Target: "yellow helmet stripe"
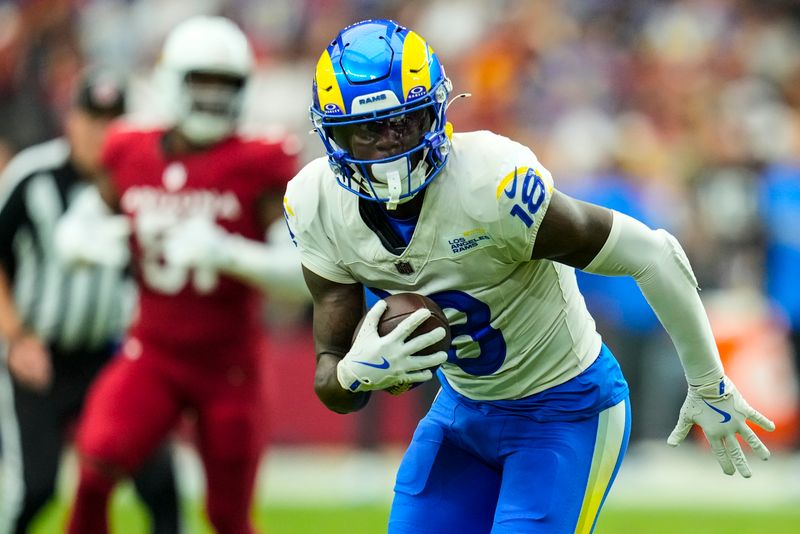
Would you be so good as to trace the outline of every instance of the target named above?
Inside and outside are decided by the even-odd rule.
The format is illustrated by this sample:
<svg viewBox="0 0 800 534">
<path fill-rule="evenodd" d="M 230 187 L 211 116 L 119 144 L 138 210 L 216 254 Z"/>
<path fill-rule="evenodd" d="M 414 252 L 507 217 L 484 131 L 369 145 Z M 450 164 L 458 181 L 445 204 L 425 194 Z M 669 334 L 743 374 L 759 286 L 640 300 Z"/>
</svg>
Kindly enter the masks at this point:
<svg viewBox="0 0 800 534">
<path fill-rule="evenodd" d="M 343 113 L 346 113 L 341 89 L 336 78 L 331 58 L 326 49 L 321 56 L 317 64 L 315 75 L 315 79 L 317 83 L 317 95 L 320 107 L 323 111 L 326 105 L 333 104 L 339 106 Z"/>
<path fill-rule="evenodd" d="M 403 98 L 407 99 L 409 91 L 413 88 L 419 86 L 424 87 L 427 92 L 431 88 L 430 56 L 433 52 L 427 44 L 419 35 L 410 30 L 403 43 L 402 64 L 402 76 Z"/>
</svg>

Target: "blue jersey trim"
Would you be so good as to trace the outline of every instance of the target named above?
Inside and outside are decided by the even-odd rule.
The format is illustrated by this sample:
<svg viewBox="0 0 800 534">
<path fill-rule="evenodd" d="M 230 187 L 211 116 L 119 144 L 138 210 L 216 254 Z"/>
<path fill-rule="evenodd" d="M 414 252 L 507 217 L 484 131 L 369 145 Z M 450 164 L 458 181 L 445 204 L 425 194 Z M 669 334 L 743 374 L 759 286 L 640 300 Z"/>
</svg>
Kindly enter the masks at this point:
<svg viewBox="0 0 800 534">
<path fill-rule="evenodd" d="M 455 391 L 445 378 L 442 372 L 437 372 L 444 392 L 453 397 L 459 402 L 477 409 L 496 409 L 503 412 L 517 412 L 538 422 L 555 421 L 574 421 L 593 416 L 618 403 L 629 395 L 629 389 L 618 363 L 608 348 L 603 344 L 598 358 L 581 374 L 562 384 L 524 398 L 512 400 L 479 401 L 471 399 Z"/>
<path fill-rule="evenodd" d="M 413 217 L 409 219 L 401 219 L 393 217 L 384 211 L 387 220 L 393 229 L 403 240 L 407 246 L 409 244 L 414 232 L 416 225 L 418 221 L 418 217 Z"/>
</svg>

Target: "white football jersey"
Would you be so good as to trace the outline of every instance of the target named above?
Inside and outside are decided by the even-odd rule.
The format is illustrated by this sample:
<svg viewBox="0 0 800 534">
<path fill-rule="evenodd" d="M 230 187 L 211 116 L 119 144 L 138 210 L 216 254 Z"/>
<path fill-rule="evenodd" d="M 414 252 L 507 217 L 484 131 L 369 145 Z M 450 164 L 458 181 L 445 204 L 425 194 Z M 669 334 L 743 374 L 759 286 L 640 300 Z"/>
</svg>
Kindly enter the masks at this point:
<svg viewBox="0 0 800 534">
<path fill-rule="evenodd" d="M 359 197 L 338 185 L 325 157 L 312 161 L 288 184 L 285 207 L 290 230 L 299 248 L 303 265 L 323 278 L 339 283 L 360 283 L 384 297 L 387 293 L 414 292 L 433 298 L 445 312 L 451 325 L 452 345 L 448 360 L 441 368 L 452 387 L 469 398 L 480 400 L 518 399 L 558 385 L 578 375 L 596 359 L 602 342 L 578 289 L 573 268 L 552 261 L 530 259 L 536 235 L 553 193 L 553 178 L 527 147 L 487 131 L 454 134 L 447 165 L 427 187 L 419 220 L 407 248 L 390 251 L 360 215 Z"/>
</svg>

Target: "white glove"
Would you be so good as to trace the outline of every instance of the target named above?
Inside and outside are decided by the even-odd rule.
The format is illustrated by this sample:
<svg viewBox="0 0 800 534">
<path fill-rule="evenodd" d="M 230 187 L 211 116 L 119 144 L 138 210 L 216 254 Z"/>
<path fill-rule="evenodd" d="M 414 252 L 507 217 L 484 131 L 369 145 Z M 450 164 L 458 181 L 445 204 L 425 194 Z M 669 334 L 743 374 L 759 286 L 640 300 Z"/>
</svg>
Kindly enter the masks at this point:
<svg viewBox="0 0 800 534">
<path fill-rule="evenodd" d="M 229 234 L 222 228 L 206 217 L 195 216 L 190 218 L 167 229 L 163 241 L 163 253 L 164 259 L 168 264 L 186 268 L 208 268 L 215 269 L 221 265 L 227 258 L 225 242 Z"/>
<path fill-rule="evenodd" d="M 65 264 L 90 263 L 116 267 L 121 267 L 127 264 L 130 258 L 130 252 L 128 238 L 131 232 L 131 223 L 125 215 L 113 215 L 94 187 L 87 187 L 76 198 L 66 213 L 57 222 L 54 233 L 54 247 L 59 257 Z"/>
<path fill-rule="evenodd" d="M 741 434 L 744 439 L 761 460 L 767 460 L 771 453 L 744 421 L 749 419 L 768 431 L 773 431 L 775 427 L 773 422 L 751 407 L 744 399 L 730 380 L 724 375 L 718 382 L 700 387 L 690 386 L 686 400 L 681 408 L 678 423 L 666 442 L 671 446 L 679 446 L 694 424 L 700 425 L 708 440 L 712 450 L 725 474 L 732 475 L 737 471 L 745 478 L 751 477 L 751 472 L 747 461 L 737 439 L 737 434 Z"/>
<path fill-rule="evenodd" d="M 429 368 L 439 366 L 447 360 L 447 353 L 443 351 L 423 356 L 412 356 L 417 352 L 443 339 L 447 332 L 441 327 L 406 341 L 407 337 L 432 314 L 430 310 L 424 309 L 417 310 L 398 324 L 392 332 L 382 337 L 377 333 L 377 326 L 387 305 L 385 301 L 379 300 L 367 313 L 360 329 L 350 350 L 337 366 L 337 378 L 342 388 L 354 392 L 385 389 L 402 382 L 407 383 L 425 382 L 434 376 Z"/>
</svg>

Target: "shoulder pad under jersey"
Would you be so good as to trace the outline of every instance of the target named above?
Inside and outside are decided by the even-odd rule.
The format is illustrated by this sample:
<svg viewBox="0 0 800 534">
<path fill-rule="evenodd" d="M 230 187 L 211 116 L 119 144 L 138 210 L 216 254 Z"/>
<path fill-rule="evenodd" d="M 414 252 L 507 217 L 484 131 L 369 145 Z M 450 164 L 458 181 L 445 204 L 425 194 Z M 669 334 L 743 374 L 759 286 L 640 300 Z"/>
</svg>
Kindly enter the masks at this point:
<svg viewBox="0 0 800 534">
<path fill-rule="evenodd" d="M 454 148 L 450 171 L 458 174 L 458 193 L 464 209 L 479 221 L 489 223 L 496 221 L 509 210 L 506 205 L 521 201 L 522 193 L 521 186 L 525 184 L 525 176 L 530 170 L 540 177 L 548 195 L 552 190 L 553 186 L 551 174 L 541 165 L 533 152 L 527 147 L 506 137 L 487 131 L 478 131 L 454 135 Z"/>
</svg>

